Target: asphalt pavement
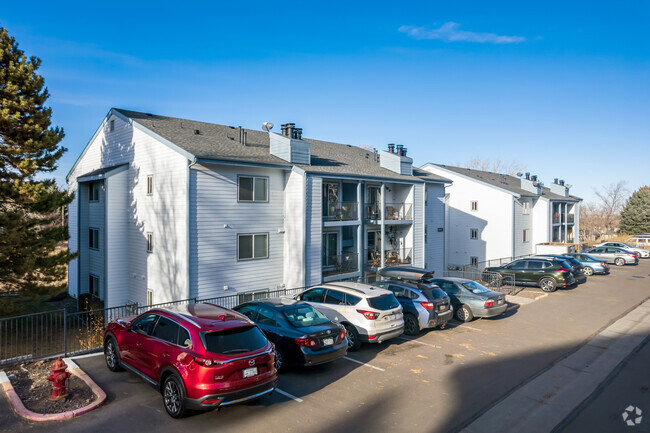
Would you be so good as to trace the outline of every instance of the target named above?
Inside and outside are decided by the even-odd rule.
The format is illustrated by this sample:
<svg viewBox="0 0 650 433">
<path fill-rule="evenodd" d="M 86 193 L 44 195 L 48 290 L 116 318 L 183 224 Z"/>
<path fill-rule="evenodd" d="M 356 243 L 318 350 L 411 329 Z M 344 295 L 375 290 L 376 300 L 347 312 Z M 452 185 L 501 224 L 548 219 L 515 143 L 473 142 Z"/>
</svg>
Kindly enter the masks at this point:
<svg viewBox="0 0 650 433">
<path fill-rule="evenodd" d="M 181 420 L 172 419 L 165 413 L 160 394 L 133 374 L 109 372 L 101 356 L 78 359 L 77 363 L 107 394 L 107 402 L 103 407 L 70 421 L 39 424 L 19 419 L 9 407 L 6 398 L 0 398 L 0 432 L 87 432 L 98 431 L 141 432 L 213 431 L 228 432 L 294 432 L 371 431 L 440 432 L 457 431 L 467 427 L 521 389 L 578 351 L 594 338 L 650 297 L 650 260 L 642 260 L 639 266 L 613 267 L 611 276 L 591 276 L 586 284 L 567 290 L 560 290 L 534 302 L 513 308 L 505 316 L 466 323 L 450 322 L 448 329 L 424 332 L 415 338 L 401 337 L 382 344 L 364 345 L 360 350 L 330 364 L 289 371 L 281 375 L 279 391 L 255 401 L 210 412 L 198 413 Z M 649 353 L 646 345 L 635 349 L 608 373 L 599 385 L 572 408 L 556 428 L 569 432 L 594 431 L 649 431 L 646 422 L 650 421 L 650 405 L 648 398 Z M 622 413 L 630 404 L 646 412 L 636 430 L 623 422 Z"/>
</svg>

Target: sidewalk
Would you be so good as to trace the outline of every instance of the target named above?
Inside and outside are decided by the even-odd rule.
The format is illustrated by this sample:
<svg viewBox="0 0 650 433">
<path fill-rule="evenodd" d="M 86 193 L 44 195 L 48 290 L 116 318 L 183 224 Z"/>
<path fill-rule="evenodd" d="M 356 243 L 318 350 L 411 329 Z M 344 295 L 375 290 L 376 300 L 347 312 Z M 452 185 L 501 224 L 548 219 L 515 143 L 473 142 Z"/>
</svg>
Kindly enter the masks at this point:
<svg viewBox="0 0 650 433">
<path fill-rule="evenodd" d="M 492 407 L 462 430 L 467 433 L 508 432 L 547 433 L 551 431 L 566 418 L 594 392 L 613 370 L 639 347 L 650 334 L 650 300 L 647 300 L 595 336 L 582 347 L 512 393 Z"/>
</svg>

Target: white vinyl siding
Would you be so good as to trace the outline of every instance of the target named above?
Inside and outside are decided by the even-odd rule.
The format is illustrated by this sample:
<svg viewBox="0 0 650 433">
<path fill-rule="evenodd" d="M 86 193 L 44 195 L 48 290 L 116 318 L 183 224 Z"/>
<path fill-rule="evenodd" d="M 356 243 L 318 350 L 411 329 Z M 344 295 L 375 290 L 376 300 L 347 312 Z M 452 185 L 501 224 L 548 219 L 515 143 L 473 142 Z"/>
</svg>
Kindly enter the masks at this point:
<svg viewBox="0 0 650 433">
<path fill-rule="evenodd" d="M 425 267 L 425 223 L 425 207 L 424 203 L 425 185 L 420 183 L 414 185 L 410 194 L 406 201 L 407 203 L 411 202 L 413 204 L 412 209 L 412 215 L 413 224 L 411 232 L 413 236 L 406 236 L 404 248 L 408 251 L 409 244 L 413 245 L 412 260 L 413 266 L 420 267 Z"/>
<path fill-rule="evenodd" d="M 442 184 L 426 184 L 427 198 L 427 202 L 425 210 L 425 225 L 426 229 L 425 236 L 425 260 L 426 268 L 438 272 L 444 271 L 445 241 L 445 206 L 444 202 L 445 188 Z"/>
<path fill-rule="evenodd" d="M 305 250 L 305 184 L 305 176 L 297 170 L 293 170 L 285 174 L 284 231 L 284 253 L 283 276 L 284 282 L 287 288 L 296 288 L 304 286 L 305 270 L 304 256 Z"/>
<path fill-rule="evenodd" d="M 106 239 L 105 248 L 107 272 L 103 281 L 105 297 L 105 306 L 108 308 L 123 305 L 129 301 L 129 271 L 130 263 L 127 246 L 130 214 L 129 210 L 130 204 L 128 190 L 128 171 L 123 171 L 106 179 L 106 232 L 110 234 Z"/>
<path fill-rule="evenodd" d="M 284 171 L 276 169 L 252 168 L 197 164 L 191 169 L 190 208 L 190 267 L 191 297 L 212 297 L 232 294 L 232 289 L 239 292 L 269 288 L 274 289 L 283 284 L 284 262 L 284 232 Z M 268 260 L 238 260 L 238 234 L 268 233 Z M 238 180 L 240 176 L 268 178 L 268 204 L 261 206 L 256 202 L 238 202 Z M 228 292 L 224 292 L 224 286 L 228 286 Z"/>
<path fill-rule="evenodd" d="M 138 127 L 134 127 L 134 122 L 126 121 L 121 117 L 112 114 L 100 128 L 69 176 L 69 190 L 76 191 L 78 195 L 87 195 L 87 188 L 78 188 L 76 178 L 98 169 L 129 163 L 128 168 L 125 172 L 125 186 L 118 193 L 126 205 L 119 208 L 127 215 L 123 223 L 128 235 L 118 244 L 113 232 L 102 231 L 101 239 L 109 239 L 128 262 L 126 292 L 115 299 L 126 299 L 145 304 L 147 287 L 154 287 L 160 302 L 187 298 L 187 167 L 189 163 L 185 157 L 155 139 Z M 145 228 L 162 236 L 154 254 L 143 254 L 146 249 Z M 88 257 L 82 249 L 78 258 L 81 290 L 87 285 Z M 88 220 L 81 201 L 79 221 L 87 221 L 79 229 L 80 237 L 77 241 L 80 246 L 88 245 Z M 146 175 L 153 175 L 156 179 L 156 195 L 147 198 Z M 111 219 L 109 214 L 116 208 L 110 207 L 106 218 Z M 101 201 L 91 205 L 104 207 Z M 104 257 L 99 260 L 103 269 Z M 113 120 L 113 131 L 108 131 Z M 71 283 L 70 294 L 75 294 Z M 114 290 L 109 278 L 109 287 Z M 109 200 L 119 198 L 112 195 Z M 74 277 L 69 277 L 72 284 Z"/>
<path fill-rule="evenodd" d="M 306 216 L 307 230 L 306 237 L 307 241 L 306 246 L 306 262 L 305 266 L 306 272 L 306 278 L 305 285 L 309 286 L 322 283 L 322 248 L 321 244 L 322 240 L 322 199 L 323 195 L 322 178 L 317 177 L 307 176 L 306 191 L 307 189 Z"/>
</svg>

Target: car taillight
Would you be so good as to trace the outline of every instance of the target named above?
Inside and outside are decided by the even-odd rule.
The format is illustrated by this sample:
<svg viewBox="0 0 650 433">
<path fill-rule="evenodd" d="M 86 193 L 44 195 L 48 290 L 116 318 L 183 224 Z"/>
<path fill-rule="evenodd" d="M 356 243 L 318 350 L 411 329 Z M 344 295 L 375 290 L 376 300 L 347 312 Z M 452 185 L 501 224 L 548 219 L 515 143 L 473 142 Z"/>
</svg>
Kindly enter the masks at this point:
<svg viewBox="0 0 650 433">
<path fill-rule="evenodd" d="M 577 268 L 577 266 L 572 266 L 572 269 L 576 270 Z"/>
<path fill-rule="evenodd" d="M 344 339 L 346 335 L 346 331 L 344 327 L 341 331 L 339 338 L 339 340 L 343 340 Z"/>
<path fill-rule="evenodd" d="M 434 308 L 434 307 L 433 303 L 429 302 L 421 302 L 422 307 L 423 307 L 427 310 L 433 310 Z"/>
<path fill-rule="evenodd" d="M 559 269 L 558 272 L 569 272 L 569 269 L 567 269 L 563 267 Z"/>
<path fill-rule="evenodd" d="M 310 338 L 296 338 L 295 341 L 298 345 L 306 347 L 312 347 L 316 346 L 316 341 Z"/>
<path fill-rule="evenodd" d="M 627 255 L 632 257 L 636 257 L 636 254 L 627 254 Z"/>
<path fill-rule="evenodd" d="M 492 300 L 487 300 L 486 302 L 485 300 L 484 306 L 486 307 L 490 307 L 494 306 L 494 301 Z"/>
<path fill-rule="evenodd" d="M 608 264 L 606 262 L 602 262 L 600 265 L 603 267 L 604 267 Z"/>
<path fill-rule="evenodd" d="M 208 358 L 204 358 L 198 357 L 194 356 L 196 357 L 193 357 L 194 360 L 197 364 L 210 367 L 213 363 L 213 360 Z"/>
<path fill-rule="evenodd" d="M 374 320 L 378 318 L 379 317 L 379 313 L 363 310 L 357 310 L 358 312 L 362 314 L 369 320 Z"/>
</svg>

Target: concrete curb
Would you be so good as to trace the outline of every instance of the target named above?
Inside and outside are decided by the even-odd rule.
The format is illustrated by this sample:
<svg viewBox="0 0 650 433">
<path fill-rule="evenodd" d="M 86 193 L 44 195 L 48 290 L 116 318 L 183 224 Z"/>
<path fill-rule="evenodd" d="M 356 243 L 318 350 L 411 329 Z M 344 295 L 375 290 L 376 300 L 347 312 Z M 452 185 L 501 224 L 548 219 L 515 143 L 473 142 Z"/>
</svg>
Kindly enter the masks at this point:
<svg viewBox="0 0 650 433">
<path fill-rule="evenodd" d="M 18 396 L 4 371 L 0 371 L 0 383 L 15 411 L 21 417 L 34 421 L 53 421 L 70 419 L 90 411 L 98 407 L 104 403 L 106 399 L 106 394 L 73 360 L 69 358 L 64 359 L 68 367 L 68 371 L 72 374 L 78 377 L 86 383 L 97 397 L 95 401 L 84 407 L 70 411 L 54 414 L 41 414 L 30 411 L 24 405 Z"/>
</svg>

